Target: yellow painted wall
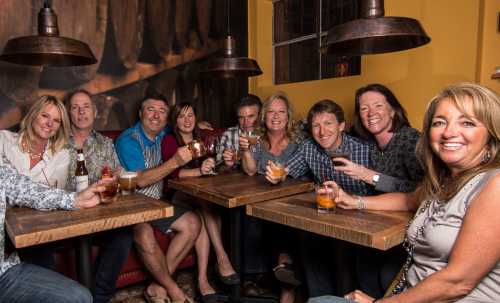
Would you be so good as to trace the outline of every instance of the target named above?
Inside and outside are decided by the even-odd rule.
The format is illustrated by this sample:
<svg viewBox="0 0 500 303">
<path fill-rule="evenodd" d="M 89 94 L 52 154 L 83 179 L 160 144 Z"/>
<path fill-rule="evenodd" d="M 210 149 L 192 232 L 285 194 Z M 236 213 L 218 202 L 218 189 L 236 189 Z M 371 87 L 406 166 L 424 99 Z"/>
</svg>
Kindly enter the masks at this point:
<svg viewBox="0 0 500 303">
<path fill-rule="evenodd" d="M 295 107 L 297 117 L 304 117 L 310 107 L 315 101 L 325 98 L 333 99 L 342 105 L 348 117 L 352 117 L 354 93 L 358 87 L 376 82 L 386 85 L 394 92 L 408 112 L 412 125 L 417 128 L 421 128 L 421 123 L 427 102 L 444 86 L 454 82 L 467 81 L 481 82 L 500 92 L 500 81 L 489 79 L 495 67 L 500 64 L 500 35 L 497 31 L 496 20 L 500 7 L 500 0 L 385 0 L 385 16 L 404 16 L 418 19 L 432 40 L 429 44 L 410 50 L 384 54 L 363 56 L 361 75 L 348 77 L 304 82 L 282 85 L 273 85 L 272 77 L 272 0 L 249 0 L 249 56 L 257 60 L 265 74 L 249 79 L 251 92 L 264 98 L 277 90 L 286 91 Z"/>
</svg>

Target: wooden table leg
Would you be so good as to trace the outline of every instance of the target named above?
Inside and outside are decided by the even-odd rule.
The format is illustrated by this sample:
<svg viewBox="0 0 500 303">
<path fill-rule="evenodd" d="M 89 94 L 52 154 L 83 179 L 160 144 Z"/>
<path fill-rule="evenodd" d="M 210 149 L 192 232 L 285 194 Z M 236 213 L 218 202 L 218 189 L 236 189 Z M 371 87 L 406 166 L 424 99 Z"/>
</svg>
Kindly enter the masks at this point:
<svg viewBox="0 0 500 303">
<path fill-rule="evenodd" d="M 77 246 L 75 251 L 77 275 L 80 283 L 89 289 L 93 288 L 93 278 L 91 256 L 91 236 L 80 236 L 77 240 Z"/>
</svg>

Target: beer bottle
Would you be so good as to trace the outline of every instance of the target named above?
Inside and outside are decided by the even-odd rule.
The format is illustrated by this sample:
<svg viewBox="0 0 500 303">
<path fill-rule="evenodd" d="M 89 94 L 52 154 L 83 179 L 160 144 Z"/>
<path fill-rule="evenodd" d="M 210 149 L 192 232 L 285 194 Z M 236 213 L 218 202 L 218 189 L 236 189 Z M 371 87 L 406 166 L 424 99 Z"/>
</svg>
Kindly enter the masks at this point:
<svg viewBox="0 0 500 303">
<path fill-rule="evenodd" d="M 77 193 L 85 189 L 89 186 L 89 180 L 88 171 L 85 165 L 85 160 L 83 152 L 83 149 L 77 149 L 77 163 L 75 173 L 76 189 Z"/>
</svg>

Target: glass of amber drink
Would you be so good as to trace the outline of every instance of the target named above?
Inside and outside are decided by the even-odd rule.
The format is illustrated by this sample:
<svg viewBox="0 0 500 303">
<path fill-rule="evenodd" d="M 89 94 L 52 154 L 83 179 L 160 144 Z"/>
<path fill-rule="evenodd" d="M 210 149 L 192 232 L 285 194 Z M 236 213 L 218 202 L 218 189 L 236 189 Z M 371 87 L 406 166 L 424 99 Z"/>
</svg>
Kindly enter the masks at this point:
<svg viewBox="0 0 500 303">
<path fill-rule="evenodd" d="M 285 165 L 282 162 L 278 161 L 272 161 L 271 169 L 273 177 L 281 179 L 282 178 L 286 175 Z"/>
<path fill-rule="evenodd" d="M 329 213 L 334 211 L 336 206 L 336 204 L 335 200 L 337 195 L 337 191 L 333 188 L 322 185 L 317 185 L 315 186 L 316 196 L 317 212 L 321 214 Z"/>
<path fill-rule="evenodd" d="M 120 173 L 119 180 L 119 185 L 122 195 L 130 195 L 135 193 L 136 187 L 137 177 L 137 173 L 135 172 L 125 172 L 127 171 Z"/>
</svg>

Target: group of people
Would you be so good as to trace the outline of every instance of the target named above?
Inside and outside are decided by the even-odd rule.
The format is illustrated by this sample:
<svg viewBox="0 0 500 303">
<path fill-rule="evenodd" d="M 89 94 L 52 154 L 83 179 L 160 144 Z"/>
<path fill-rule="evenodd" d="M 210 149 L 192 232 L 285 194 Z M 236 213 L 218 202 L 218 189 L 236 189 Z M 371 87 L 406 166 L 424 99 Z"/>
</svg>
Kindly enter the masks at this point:
<svg viewBox="0 0 500 303">
<path fill-rule="evenodd" d="M 114 294 L 117 277 L 133 244 L 154 281 L 143 292 L 148 302 L 192 302 L 171 276 L 192 247 L 196 251 L 200 299 L 204 302 L 217 302 L 220 298 L 207 276 L 210 251 L 214 248 L 217 273 L 224 284 L 235 285 L 240 283 L 240 277 L 231 263 L 222 241 L 220 214 L 210 205 L 168 187 L 168 179 L 203 176 L 211 173 L 220 163 L 227 169 L 240 169 L 249 175 L 260 174 L 275 185 L 287 178 L 307 178 L 338 191 L 337 206 L 348 209 L 411 210 L 417 212 L 408 229 L 405 244 L 385 252 L 351 246 L 339 241 L 274 225 L 249 217 L 244 218 L 245 240 L 243 277 L 246 281 L 269 271 L 282 283 L 280 302 L 293 303 L 296 288 L 304 279 L 311 302 L 495 302 L 500 300 L 500 245 L 494 240 L 500 207 L 495 198 L 499 190 L 500 98 L 492 91 L 477 84 L 461 83 L 447 87 L 430 101 L 424 120 L 422 134 L 412 127 L 400 102 L 388 88 L 379 84 L 371 84 L 357 90 L 354 99 L 355 113 L 351 128 L 348 132 L 343 109 L 333 100 L 320 100 L 310 108 L 303 131 L 294 123 L 291 103 L 285 93 L 272 94 L 262 105 L 259 97 L 248 95 L 241 99 L 237 107 L 238 125 L 228 128 L 221 138 L 219 152 L 215 158 L 195 159 L 188 145 L 195 140 L 201 140 L 200 124 L 194 105 L 184 102 L 170 108 L 162 95 L 150 94 L 142 101 L 137 124 L 123 132 L 115 143 L 94 130 L 97 108 L 88 92 L 80 90 L 68 94 L 63 102 L 49 95 L 40 98 L 24 117 L 19 132 L 0 131 L 0 297 L 0 301 L 29 302 L 33 299 L 50 302 L 108 302 Z M 136 171 L 139 192 L 154 198 L 167 198 L 175 206 L 172 217 L 100 234 L 93 238 L 100 248 L 95 267 L 95 283 L 90 292 L 76 283 L 54 272 L 53 245 L 47 245 L 20 252 L 22 263 L 16 253 L 5 254 L 4 218 L 7 205 L 17 205 L 43 209 L 76 209 L 97 206 L 101 190 L 100 170 L 105 164 L 116 171 Z M 83 149 L 91 186 L 75 194 L 76 149 Z M 176 233 L 164 254 L 154 236 L 154 228 L 164 233 Z M 402 274 L 392 296 L 382 297 L 401 268 Z M 339 280 L 348 280 L 343 272 L 352 272 L 352 283 L 339 288 Z M 249 141 L 248 131 L 257 132 L 261 137 L 255 145 Z M 276 165 L 284 165 L 286 174 L 279 176 L 273 173 Z M 349 159 L 339 157 L 331 159 L 333 153 L 349 153 Z M 300 239 L 301 245 L 295 247 L 289 239 Z M 343 291 L 349 291 L 344 297 L 334 297 Z M 362 289 L 352 291 L 356 285 Z"/>
</svg>

